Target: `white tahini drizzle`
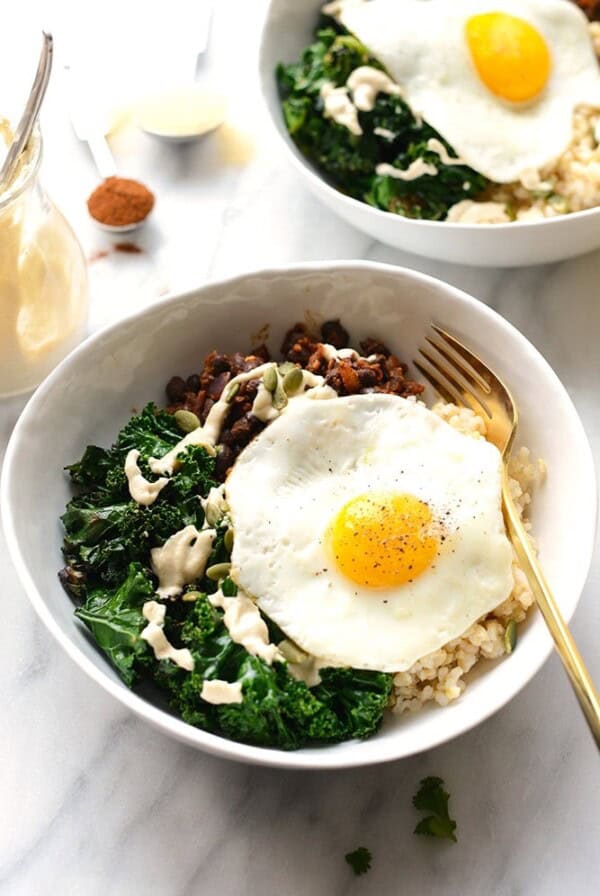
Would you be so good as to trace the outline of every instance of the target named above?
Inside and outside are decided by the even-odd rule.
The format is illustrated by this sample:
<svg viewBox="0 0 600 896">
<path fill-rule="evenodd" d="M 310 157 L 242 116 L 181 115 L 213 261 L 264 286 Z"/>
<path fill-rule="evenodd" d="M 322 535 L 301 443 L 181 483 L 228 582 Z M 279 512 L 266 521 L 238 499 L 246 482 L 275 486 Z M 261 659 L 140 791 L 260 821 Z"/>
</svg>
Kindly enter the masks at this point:
<svg viewBox="0 0 600 896">
<path fill-rule="evenodd" d="M 358 111 L 349 95 L 347 87 L 336 87 L 332 82 L 326 82 L 321 86 L 320 95 L 324 105 L 324 113 L 325 117 L 330 118 L 339 124 L 345 127 L 354 135 L 359 136 L 363 133 L 362 129 L 358 120 Z"/>
<path fill-rule="evenodd" d="M 360 66 L 352 72 L 348 78 L 345 86 L 336 86 L 331 82 L 326 82 L 321 86 L 320 93 L 324 108 L 324 116 L 345 127 L 354 135 L 360 136 L 363 132 L 358 119 L 358 111 L 371 111 L 374 107 L 377 95 L 382 92 L 392 95 L 402 96 L 402 89 L 385 72 L 370 66 Z"/>
<path fill-rule="evenodd" d="M 288 401 L 303 396 L 320 399 L 337 397 L 337 393 L 330 387 L 326 385 L 324 377 L 302 369 L 302 379 L 297 389 L 292 393 L 287 395 Z M 280 409 L 274 407 L 272 394 L 264 387 L 264 383 L 261 382 L 251 410 L 253 415 L 265 422 L 269 422 L 275 419 L 285 410 L 285 406 Z M 282 378 L 278 370 L 277 373 L 281 384 Z M 325 346 L 334 350 L 333 346 Z M 354 353 L 353 350 L 346 350 Z"/>
<path fill-rule="evenodd" d="M 266 370 L 274 365 L 271 363 L 266 363 L 247 371 L 243 372 L 232 378 L 226 385 L 220 398 L 211 408 L 204 424 L 189 433 L 166 454 L 161 458 L 149 458 L 150 469 L 156 474 L 173 474 L 178 455 L 190 445 L 203 446 L 214 453 L 214 448 L 218 441 L 224 421 L 230 407 L 227 397 L 233 386 L 261 377 Z"/>
<path fill-rule="evenodd" d="M 204 680 L 200 696 L 207 702 L 216 705 L 239 703 L 243 703 L 242 688 L 242 682 L 236 682 L 230 683 L 219 679 Z"/>
<path fill-rule="evenodd" d="M 224 609 L 223 621 L 233 641 L 240 644 L 251 654 L 260 657 L 270 665 L 275 661 L 283 661 L 283 657 L 276 645 L 269 642 L 269 636 L 267 627 L 255 603 L 240 590 L 235 597 L 226 597 L 220 589 L 213 594 L 207 596 L 212 606 Z"/>
<path fill-rule="evenodd" d="M 152 568 L 159 580 L 158 594 L 164 598 L 176 597 L 182 590 L 185 585 L 191 583 L 204 573 L 206 565 L 216 533 L 214 529 L 205 529 L 198 531 L 195 526 L 189 525 L 170 537 L 162 547 L 152 549 L 151 554 Z"/>
<path fill-rule="evenodd" d="M 331 665 L 331 663 L 326 663 L 304 652 L 294 643 L 286 639 L 278 644 L 278 648 L 287 662 L 287 668 L 289 672 L 295 679 L 303 682 L 310 688 L 314 687 L 322 682 L 319 672 L 320 669 Z"/>
<path fill-rule="evenodd" d="M 371 111 L 374 107 L 377 96 L 381 92 L 391 95 L 402 96 L 402 89 L 384 72 L 370 66 L 360 66 L 351 73 L 346 83 L 352 95 L 354 104 L 359 111 Z"/>
<path fill-rule="evenodd" d="M 425 175 L 434 176 L 439 172 L 435 165 L 426 162 L 421 158 L 417 158 L 405 169 L 401 169 L 393 166 L 387 163 L 381 163 L 376 166 L 376 174 L 386 176 L 405 181 L 410 181 L 415 180 Z"/>
<path fill-rule="evenodd" d="M 154 482 L 150 482 L 144 477 L 139 468 L 138 463 L 140 452 L 135 449 L 131 449 L 128 453 L 125 462 L 124 470 L 128 481 L 129 492 L 133 500 L 139 504 L 145 506 L 150 506 L 156 499 L 161 491 L 170 481 L 166 478 L 160 478 Z"/>
<path fill-rule="evenodd" d="M 326 343 L 322 343 L 322 350 L 327 360 L 332 360 L 355 359 L 360 357 L 356 350 L 349 348 L 336 349 L 333 345 Z"/>
<path fill-rule="evenodd" d="M 449 208 L 446 221 L 452 222 L 470 224 L 491 224 L 506 223 L 510 221 L 505 205 L 499 202 L 477 202 L 468 199 L 462 200 Z"/>
<path fill-rule="evenodd" d="M 375 134 L 391 141 L 395 139 L 397 135 L 395 131 L 382 127 L 377 127 L 373 129 Z"/>
<path fill-rule="evenodd" d="M 194 667 L 194 662 L 191 652 L 186 648 L 178 649 L 172 646 L 163 631 L 166 607 L 153 600 L 144 603 L 142 610 L 143 617 L 148 620 L 148 625 L 141 631 L 141 638 L 149 643 L 157 660 L 169 659 L 178 666 L 188 671 L 192 671 Z"/>
<path fill-rule="evenodd" d="M 466 163 L 461 157 L 451 157 L 443 143 L 435 138 L 430 138 L 427 142 L 427 149 L 432 152 L 436 153 L 439 157 L 442 163 L 447 166 L 458 165 L 466 165 Z"/>
<path fill-rule="evenodd" d="M 227 501 L 225 495 L 225 483 L 215 487 L 211 487 L 206 498 L 200 498 L 200 502 L 205 514 L 203 529 L 214 528 L 226 516 L 228 509 Z"/>
<path fill-rule="evenodd" d="M 263 422 L 269 422 L 279 416 L 279 411 L 273 406 L 273 394 L 265 387 L 262 381 L 259 386 L 251 410 L 253 415 Z"/>
</svg>

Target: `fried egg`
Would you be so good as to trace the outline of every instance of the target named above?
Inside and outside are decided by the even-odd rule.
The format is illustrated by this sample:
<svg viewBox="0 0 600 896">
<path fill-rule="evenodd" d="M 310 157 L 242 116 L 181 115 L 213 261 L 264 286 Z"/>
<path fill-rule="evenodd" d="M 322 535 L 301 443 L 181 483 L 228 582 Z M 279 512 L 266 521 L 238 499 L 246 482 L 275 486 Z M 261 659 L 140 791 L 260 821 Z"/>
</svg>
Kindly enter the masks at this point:
<svg viewBox="0 0 600 896">
<path fill-rule="evenodd" d="M 257 600 L 260 609 L 306 652 L 331 664 L 384 671 L 404 671 L 420 658 L 463 633 L 476 620 L 506 599 L 512 589 L 512 553 L 501 514 L 501 456 L 488 441 L 463 435 L 417 401 L 376 393 L 321 400 L 297 399 L 240 454 L 225 484 L 234 535 L 231 575 L 238 585 Z"/>
<path fill-rule="evenodd" d="M 564 153 L 571 140 L 573 112 L 576 105 L 600 106 L 600 72 L 591 42 L 586 16 L 569 0 L 371 0 L 365 3 L 341 2 L 338 16 L 341 22 L 362 41 L 399 84 L 412 111 L 422 117 L 446 139 L 466 164 L 497 183 L 516 181 L 527 171 L 538 170 Z"/>
</svg>

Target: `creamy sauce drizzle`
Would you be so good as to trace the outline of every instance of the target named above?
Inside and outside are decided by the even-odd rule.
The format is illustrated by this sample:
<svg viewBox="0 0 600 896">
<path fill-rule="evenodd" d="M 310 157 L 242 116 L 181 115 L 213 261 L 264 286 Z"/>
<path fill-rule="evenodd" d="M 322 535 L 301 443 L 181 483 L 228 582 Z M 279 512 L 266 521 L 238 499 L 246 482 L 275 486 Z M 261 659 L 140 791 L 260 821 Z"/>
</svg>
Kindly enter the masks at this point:
<svg viewBox="0 0 600 896">
<path fill-rule="evenodd" d="M 141 631 L 141 638 L 151 645 L 157 660 L 169 659 L 178 666 L 188 671 L 192 671 L 194 667 L 194 662 L 191 652 L 186 648 L 178 649 L 172 646 L 163 631 L 166 607 L 153 600 L 144 603 L 142 610 L 143 617 L 148 620 L 148 625 Z"/>
<path fill-rule="evenodd" d="M 162 547 L 152 549 L 151 554 L 152 568 L 159 580 L 158 594 L 164 598 L 176 597 L 182 590 L 185 585 L 192 582 L 204 573 L 216 532 L 212 529 L 205 529 L 198 531 L 195 526 L 189 525 L 170 537 Z"/>
<path fill-rule="evenodd" d="M 329 665 L 306 653 L 299 648 L 291 641 L 285 640 L 279 643 L 278 647 L 287 662 L 287 668 L 291 675 L 297 680 L 304 682 L 309 688 L 314 687 L 322 682 L 318 671 L 328 665 Z"/>
<path fill-rule="evenodd" d="M 395 139 L 397 135 L 395 132 L 383 127 L 376 127 L 374 130 L 374 134 L 375 134 L 391 141 Z"/>
<path fill-rule="evenodd" d="M 200 696 L 203 700 L 214 705 L 219 705 L 236 703 L 238 704 L 243 702 L 242 689 L 242 682 L 237 682 L 231 683 L 218 679 L 204 680 Z"/>
<path fill-rule="evenodd" d="M 282 661 L 283 657 L 276 645 L 269 642 L 269 636 L 267 627 L 255 603 L 240 590 L 235 597 L 226 597 L 220 589 L 213 594 L 207 596 L 212 606 L 224 609 L 223 621 L 233 641 L 244 647 L 250 654 L 260 657 L 270 665 L 275 661 Z"/>
<path fill-rule="evenodd" d="M 465 161 L 459 157 L 451 157 L 443 143 L 435 138 L 430 138 L 427 143 L 427 148 L 428 150 L 437 154 L 443 164 L 448 166 L 457 165 L 466 165 Z"/>
<path fill-rule="evenodd" d="M 220 398 L 211 408 L 204 424 L 186 435 L 177 445 L 161 458 L 149 458 L 149 465 L 152 472 L 159 474 L 172 474 L 175 468 L 177 456 L 190 445 L 203 446 L 214 453 L 230 404 L 226 398 L 233 386 L 261 377 L 266 370 L 273 367 L 273 363 L 266 363 L 252 369 L 239 374 L 231 379 L 226 385 Z"/>
<path fill-rule="evenodd" d="M 450 207 L 447 216 L 447 221 L 452 222 L 472 224 L 487 224 L 508 223 L 510 220 L 503 203 L 495 202 L 476 202 L 467 199 L 461 201 Z"/>
<path fill-rule="evenodd" d="M 407 169 L 400 169 L 387 163 L 381 163 L 376 166 L 376 174 L 386 176 L 405 181 L 410 181 L 415 180 L 425 175 L 434 176 L 439 172 L 435 165 L 426 162 L 421 158 L 413 161 Z"/>
<path fill-rule="evenodd" d="M 347 87 L 335 87 L 331 82 L 327 82 L 321 86 L 320 95 L 324 105 L 324 113 L 325 117 L 330 118 L 339 124 L 345 127 L 354 135 L 360 136 L 363 132 L 358 120 L 358 110 L 350 98 Z"/>
<path fill-rule="evenodd" d="M 356 359 L 360 357 L 357 351 L 350 348 L 336 349 L 332 344 L 323 343 L 322 346 L 323 353 L 328 360 Z"/>
<path fill-rule="evenodd" d="M 205 529 L 213 528 L 226 516 L 228 508 L 227 502 L 225 496 L 225 482 L 219 486 L 211 488 L 206 498 L 200 498 L 200 502 L 205 514 L 205 519 L 202 528 Z"/>
<path fill-rule="evenodd" d="M 370 66 L 360 66 L 352 72 L 348 78 L 345 86 L 336 87 L 333 83 L 327 82 L 321 86 L 320 95 L 324 105 L 324 116 L 345 127 L 356 136 L 360 136 L 363 132 L 358 119 L 358 111 L 371 111 L 374 107 L 377 95 L 382 92 L 392 95 L 402 96 L 402 89 L 384 72 Z"/>
<path fill-rule="evenodd" d="M 346 82 L 351 93 L 354 104 L 359 111 L 371 111 L 374 107 L 377 96 L 381 92 L 391 95 L 402 96 L 402 90 L 384 71 L 368 66 L 360 66 L 351 73 Z"/>
<path fill-rule="evenodd" d="M 260 420 L 264 422 L 268 422 L 278 417 L 280 412 L 273 405 L 272 399 L 273 399 L 272 393 L 266 389 L 262 381 L 259 386 L 258 391 L 252 406 L 252 414 Z"/>
<path fill-rule="evenodd" d="M 138 450 L 133 449 L 128 452 L 125 462 L 124 470 L 128 481 L 129 492 L 132 499 L 137 503 L 143 506 L 150 506 L 156 499 L 161 491 L 170 481 L 166 478 L 160 478 L 154 482 L 148 481 L 141 472 L 138 465 L 138 461 L 140 454 Z"/>
<path fill-rule="evenodd" d="M 302 380 L 296 391 L 287 395 L 288 400 L 303 396 L 319 398 L 329 398 L 338 394 L 329 387 L 324 385 L 324 377 L 302 369 Z M 273 396 L 264 386 L 262 381 L 252 407 L 252 414 L 265 423 L 275 419 L 285 410 L 285 406 L 280 409 L 275 408 L 272 402 Z M 278 371 L 279 382 L 280 386 L 283 379 Z M 333 346 L 326 346 L 334 351 Z"/>
</svg>

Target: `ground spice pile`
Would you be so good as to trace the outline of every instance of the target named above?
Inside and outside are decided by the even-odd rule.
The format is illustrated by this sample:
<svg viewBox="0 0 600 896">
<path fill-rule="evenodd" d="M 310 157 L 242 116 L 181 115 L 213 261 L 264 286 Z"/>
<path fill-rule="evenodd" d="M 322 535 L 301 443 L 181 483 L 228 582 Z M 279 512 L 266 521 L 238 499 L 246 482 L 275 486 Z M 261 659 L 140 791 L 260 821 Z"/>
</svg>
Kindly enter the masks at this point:
<svg viewBox="0 0 600 896">
<path fill-rule="evenodd" d="M 106 179 L 94 190 L 88 199 L 87 204 L 90 215 L 100 223 L 110 226 L 126 226 L 136 224 L 144 220 L 153 208 L 154 204 L 154 194 L 138 181 L 113 176 Z"/>
</svg>

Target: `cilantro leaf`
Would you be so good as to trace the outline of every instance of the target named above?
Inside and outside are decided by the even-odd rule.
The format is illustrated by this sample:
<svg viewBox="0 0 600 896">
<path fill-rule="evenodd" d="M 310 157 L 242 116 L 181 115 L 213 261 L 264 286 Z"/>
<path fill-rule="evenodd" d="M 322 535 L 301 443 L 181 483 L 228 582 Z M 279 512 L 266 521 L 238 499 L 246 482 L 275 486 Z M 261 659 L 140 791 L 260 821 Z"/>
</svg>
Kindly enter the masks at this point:
<svg viewBox="0 0 600 896">
<path fill-rule="evenodd" d="M 456 830 L 456 822 L 450 817 L 448 809 L 449 794 L 444 788 L 444 781 L 438 777 L 431 776 L 422 780 L 418 791 L 413 800 L 413 805 L 419 810 L 432 813 L 421 820 L 415 828 L 414 833 L 441 838 L 445 838 L 457 843 Z"/>
<path fill-rule="evenodd" d="M 366 873 L 371 868 L 372 855 L 369 849 L 364 847 L 360 847 L 355 850 L 345 855 L 345 860 L 351 867 L 355 875 L 359 876 Z"/>
</svg>

